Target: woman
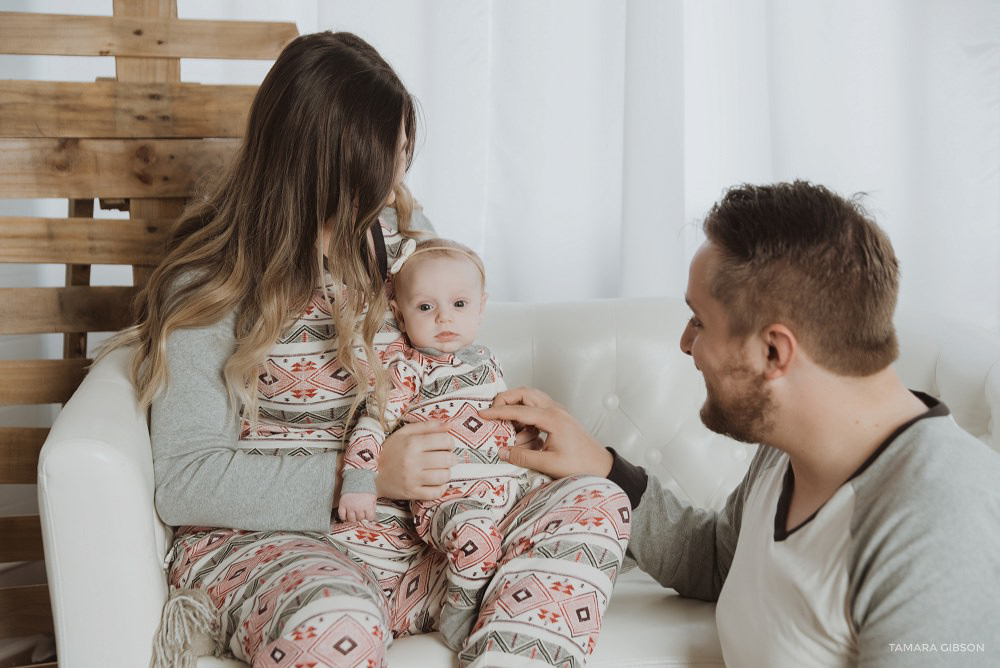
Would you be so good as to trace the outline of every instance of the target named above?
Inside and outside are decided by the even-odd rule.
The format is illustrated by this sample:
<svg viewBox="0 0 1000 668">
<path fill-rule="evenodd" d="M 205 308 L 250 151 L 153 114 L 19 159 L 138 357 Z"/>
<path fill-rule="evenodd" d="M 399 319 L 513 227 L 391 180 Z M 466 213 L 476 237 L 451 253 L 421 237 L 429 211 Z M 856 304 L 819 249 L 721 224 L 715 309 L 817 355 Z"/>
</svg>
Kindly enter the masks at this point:
<svg viewBox="0 0 1000 668">
<path fill-rule="evenodd" d="M 400 335 L 387 308 L 384 278 L 405 237 L 426 226 L 400 181 L 412 157 L 415 129 L 414 102 L 391 68 L 368 43 L 349 33 L 320 33 L 297 38 L 285 48 L 257 91 L 241 150 L 215 190 L 181 217 L 163 260 L 140 297 L 138 325 L 120 334 L 111 345 L 134 344 L 133 378 L 142 401 L 150 405 L 157 510 L 166 523 L 177 527 L 170 559 L 171 594 L 156 642 L 156 662 L 171 666 L 190 661 L 197 629 L 212 629 L 217 652 L 227 651 L 254 666 L 366 666 L 382 664 L 391 637 L 435 629 L 445 589 L 445 560 L 418 540 L 405 504 L 380 504 L 377 523 L 334 523 L 340 456 L 355 410 L 368 395 L 384 396 L 388 385 L 377 352 Z M 506 527 L 501 569 L 483 600 L 477 627 L 461 653 L 465 665 L 490 665 L 493 653 L 522 654 L 581 665 L 591 648 L 627 541 L 628 522 L 610 528 L 605 516 L 629 504 L 618 488 L 604 479 L 578 478 L 559 481 L 528 496 Z M 376 486 L 379 497 L 433 500 L 445 491 L 453 458 L 445 426 L 427 422 L 399 430 L 385 441 Z M 572 605 L 583 622 L 539 618 L 531 602 L 544 594 L 551 606 Z"/>
</svg>

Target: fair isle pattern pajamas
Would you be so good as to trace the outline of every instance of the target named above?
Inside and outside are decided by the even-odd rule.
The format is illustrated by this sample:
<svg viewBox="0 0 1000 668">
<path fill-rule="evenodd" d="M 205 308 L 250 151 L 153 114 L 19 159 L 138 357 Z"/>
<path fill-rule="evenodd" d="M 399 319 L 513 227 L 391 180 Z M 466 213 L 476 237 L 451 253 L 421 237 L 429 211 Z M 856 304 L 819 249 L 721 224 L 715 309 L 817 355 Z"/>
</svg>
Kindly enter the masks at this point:
<svg viewBox="0 0 1000 668">
<path fill-rule="evenodd" d="M 510 422 L 483 420 L 477 412 L 491 405 L 497 393 L 506 389 L 498 361 L 486 347 L 474 344 L 453 353 L 413 349 L 402 337 L 387 348 L 382 359 L 394 385 L 381 414 L 390 432 L 402 423 L 435 420 L 446 421 L 455 440 L 455 452 L 461 463 L 453 469 L 453 478 L 443 497 L 433 502 L 411 501 L 418 536 L 448 557 L 447 585 L 439 627 L 450 647 L 459 648 L 474 621 L 485 588 L 499 564 L 503 537 L 498 527 L 500 521 L 530 489 L 550 481 L 545 476 L 499 461 L 499 447 L 513 445 L 514 429 Z M 348 443 L 344 466 L 344 491 L 361 491 L 373 494 L 378 457 L 386 434 L 377 416 L 379 408 L 369 399 L 368 411 L 360 417 Z"/>
<path fill-rule="evenodd" d="M 196 588 L 206 592 L 217 609 L 227 651 L 256 668 L 307 666 L 339 668 L 371 668 L 385 666 L 385 649 L 391 638 L 436 629 L 447 584 L 447 559 L 420 539 L 406 505 L 385 503 L 377 506 L 377 522 L 363 524 L 332 523 L 329 532 L 247 531 L 198 527 L 178 527 L 171 555 L 169 581 L 173 588 Z M 579 667 L 592 652 L 631 528 L 629 500 L 617 486 L 602 478 L 580 477 L 560 480 L 530 491 L 498 525 L 503 538 L 496 572 L 486 589 L 476 627 L 459 656 L 463 666 L 548 665 Z M 349 407 L 356 389 L 331 357 L 335 335 L 328 307 L 319 289 L 306 311 L 274 347 L 259 375 L 259 428 L 251 434 L 246 423 L 237 448 L 259 456 L 302 456 L 344 449 Z M 382 223 L 390 264 L 398 253 L 402 236 Z M 400 336 L 389 316 L 375 343 L 383 349 Z"/>
</svg>

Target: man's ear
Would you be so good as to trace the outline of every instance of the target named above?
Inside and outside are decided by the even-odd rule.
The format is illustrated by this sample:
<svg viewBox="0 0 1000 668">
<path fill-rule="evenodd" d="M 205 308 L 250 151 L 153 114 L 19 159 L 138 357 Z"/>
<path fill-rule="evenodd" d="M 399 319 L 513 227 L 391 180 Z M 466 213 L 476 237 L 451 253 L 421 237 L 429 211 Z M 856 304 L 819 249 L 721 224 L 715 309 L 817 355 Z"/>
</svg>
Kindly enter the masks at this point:
<svg viewBox="0 0 1000 668">
<path fill-rule="evenodd" d="M 786 375 L 795 358 L 798 351 L 798 342 L 793 332 L 786 325 L 776 323 L 766 326 L 761 332 L 761 337 L 766 353 L 766 358 L 764 366 L 764 378 L 770 380 Z"/>
<path fill-rule="evenodd" d="M 406 333 L 405 324 L 401 310 L 398 305 L 397 301 L 395 299 L 391 299 L 388 303 L 393 314 L 394 318 L 401 333 Z"/>
</svg>

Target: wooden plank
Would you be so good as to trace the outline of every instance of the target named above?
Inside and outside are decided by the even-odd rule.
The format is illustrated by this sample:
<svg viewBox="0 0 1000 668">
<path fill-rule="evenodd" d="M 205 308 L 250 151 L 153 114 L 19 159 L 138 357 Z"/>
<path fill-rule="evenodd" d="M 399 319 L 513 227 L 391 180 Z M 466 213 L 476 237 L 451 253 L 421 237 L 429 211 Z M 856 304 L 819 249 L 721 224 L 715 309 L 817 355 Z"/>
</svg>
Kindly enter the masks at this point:
<svg viewBox="0 0 1000 668">
<path fill-rule="evenodd" d="M 282 47 L 297 35 L 295 23 L 215 20 L 196 20 L 119 15 L 117 8 L 115 17 L 11 12 L 0 12 L 0 41 L 4 53 L 38 55 L 126 56 L 152 58 L 275 59 Z"/>
<path fill-rule="evenodd" d="M 144 82 L 170 83 L 179 81 L 179 60 L 120 57 L 115 57 L 117 81 L 126 82 Z M 160 23 L 177 19 L 176 0 L 113 0 L 114 16 L 129 16 L 156 17 Z M 137 218 L 173 218 L 180 214 L 184 204 L 162 199 L 137 198 L 131 201 L 129 209 L 130 217 Z M 138 286 L 144 286 L 149 279 L 149 269 L 133 267 L 133 283 Z"/>
<path fill-rule="evenodd" d="M 0 378 L 5 379 L 0 385 L 0 405 L 18 405 L 64 403 L 68 400 L 84 377 L 91 359 L 59 359 L 57 360 L 0 360 Z"/>
<path fill-rule="evenodd" d="M 112 332 L 121 329 L 129 324 L 130 306 L 137 290 L 131 286 L 69 286 L 60 288 L 47 287 L 37 288 L 0 288 L 0 334 L 27 334 L 81 332 Z"/>
<path fill-rule="evenodd" d="M 0 563 L 5 563 L 25 561 L 39 561 L 44 560 L 44 554 L 39 515 L 29 516 L 0 517 L 0 535 L 3 539 L 0 543 Z"/>
<path fill-rule="evenodd" d="M 49 432 L 49 428 L 9 427 L 0 427 L 0 484 L 34 484 L 37 479 L 37 469 L 39 452 Z"/>
<path fill-rule="evenodd" d="M 180 78 L 179 61 L 177 57 L 163 57 L 164 54 L 158 54 L 154 57 L 126 57 L 119 54 L 115 59 L 117 80 L 125 82 L 177 82 Z M 176 0 L 113 0 L 113 13 L 117 21 L 125 17 L 148 19 L 153 18 L 158 25 L 163 25 L 165 21 L 177 19 Z"/>
<path fill-rule="evenodd" d="M 4 113 L 0 115 L 0 137 L 155 138 L 214 137 L 241 137 L 256 86 L 208 85 L 173 83 L 118 83 L 110 81 L 84 83 L 0 80 L 0 97 L 3 101 Z"/>
<path fill-rule="evenodd" d="M 86 357 L 87 349 L 87 331 L 64 333 L 64 345 L 63 358 L 81 358 Z M 89 285 L 91 277 L 91 264 L 66 264 L 66 286 L 72 286 Z M 72 217 L 79 217 L 92 218 L 94 211 L 94 199 L 70 199 L 68 215 Z"/>
<path fill-rule="evenodd" d="M 0 588 L 0 638 L 21 637 L 30 636 L 40 633 L 49 633 L 54 630 L 48 589 L 48 585 L 28 585 L 24 586 Z"/>
<path fill-rule="evenodd" d="M 188 139 L 144 140 L 15 138 L 0 140 L 0 197 L 17 198 L 170 197 L 188 197 L 205 175 L 220 173 L 237 148 L 238 139 L 202 140 Z"/>
<path fill-rule="evenodd" d="M 0 262 L 16 263 L 99 264 L 123 264 L 156 265 L 160 261 L 172 221 L 164 220 L 12 217 L 0 217 Z"/>
</svg>

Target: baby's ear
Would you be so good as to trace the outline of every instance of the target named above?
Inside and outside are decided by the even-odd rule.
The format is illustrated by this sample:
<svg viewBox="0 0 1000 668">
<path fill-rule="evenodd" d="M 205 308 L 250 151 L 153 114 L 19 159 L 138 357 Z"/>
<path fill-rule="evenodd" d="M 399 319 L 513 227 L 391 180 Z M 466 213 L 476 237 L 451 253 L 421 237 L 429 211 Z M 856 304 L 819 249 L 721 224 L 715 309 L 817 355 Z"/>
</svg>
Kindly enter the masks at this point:
<svg viewBox="0 0 1000 668">
<path fill-rule="evenodd" d="M 488 299 L 488 293 L 484 291 L 481 296 L 480 310 L 479 313 L 481 317 L 485 308 L 486 303 Z"/>
<path fill-rule="evenodd" d="M 394 299 L 389 301 L 389 305 L 397 325 L 400 331 L 405 334 L 405 323 L 400 309 L 396 300 Z"/>
</svg>

